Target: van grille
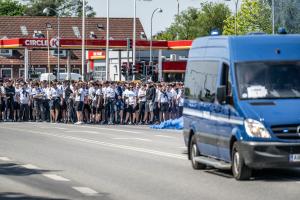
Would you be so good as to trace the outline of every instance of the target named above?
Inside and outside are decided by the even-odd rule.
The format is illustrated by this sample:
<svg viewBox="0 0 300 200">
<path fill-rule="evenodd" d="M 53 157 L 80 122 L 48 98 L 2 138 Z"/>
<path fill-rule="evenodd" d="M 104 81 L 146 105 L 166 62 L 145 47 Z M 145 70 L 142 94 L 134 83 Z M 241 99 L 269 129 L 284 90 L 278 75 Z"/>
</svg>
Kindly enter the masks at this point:
<svg viewBox="0 0 300 200">
<path fill-rule="evenodd" d="M 299 124 L 297 125 L 286 125 L 272 126 L 271 128 L 276 137 L 280 139 L 286 139 L 295 140 L 300 139 L 300 126 Z"/>
</svg>

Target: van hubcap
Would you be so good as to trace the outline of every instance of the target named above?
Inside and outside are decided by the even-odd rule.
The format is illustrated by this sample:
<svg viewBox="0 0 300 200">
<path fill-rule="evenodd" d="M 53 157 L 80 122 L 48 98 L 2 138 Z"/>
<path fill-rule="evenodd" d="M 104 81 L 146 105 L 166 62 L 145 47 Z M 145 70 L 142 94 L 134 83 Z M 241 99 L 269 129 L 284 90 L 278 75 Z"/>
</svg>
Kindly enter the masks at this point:
<svg viewBox="0 0 300 200">
<path fill-rule="evenodd" d="M 235 152 L 234 156 L 234 160 L 232 161 L 234 161 L 233 166 L 235 174 L 238 174 L 239 172 L 240 162 L 239 164 L 240 156 L 238 152 Z"/>
</svg>

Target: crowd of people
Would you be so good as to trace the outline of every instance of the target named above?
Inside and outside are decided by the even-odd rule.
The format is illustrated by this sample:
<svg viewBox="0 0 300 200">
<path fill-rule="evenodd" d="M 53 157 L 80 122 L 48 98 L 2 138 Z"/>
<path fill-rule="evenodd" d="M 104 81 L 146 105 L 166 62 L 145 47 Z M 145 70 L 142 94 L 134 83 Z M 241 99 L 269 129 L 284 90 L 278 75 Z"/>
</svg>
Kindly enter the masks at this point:
<svg viewBox="0 0 300 200">
<path fill-rule="evenodd" d="M 156 83 L 150 82 L 145 83 L 137 82 L 125 82 L 91 81 L 87 82 L 79 81 L 65 81 L 61 82 L 53 81 L 49 83 L 48 81 L 29 81 L 27 82 L 15 80 L 0 81 L 0 121 L 9 122 L 29 121 L 59 123 L 70 123 L 81 124 L 85 123 L 102 124 L 129 124 L 155 124 L 171 119 L 182 117 L 184 95 L 184 84 L 179 82 L 173 83 L 168 83 L 160 82 Z"/>
</svg>

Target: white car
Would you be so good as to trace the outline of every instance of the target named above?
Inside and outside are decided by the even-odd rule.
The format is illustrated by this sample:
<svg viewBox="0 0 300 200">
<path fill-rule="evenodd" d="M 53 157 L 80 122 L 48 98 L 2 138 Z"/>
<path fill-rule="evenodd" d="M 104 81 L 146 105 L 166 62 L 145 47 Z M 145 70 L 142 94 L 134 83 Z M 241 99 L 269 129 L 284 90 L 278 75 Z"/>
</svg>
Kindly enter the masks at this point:
<svg viewBox="0 0 300 200">
<path fill-rule="evenodd" d="M 40 75 L 40 81 L 52 81 L 56 79 L 57 79 L 56 76 L 51 73 L 44 73 Z M 82 80 L 82 76 L 80 74 L 74 73 L 70 73 L 70 80 L 74 80 L 77 81 Z M 60 73 L 59 77 L 59 81 L 67 80 L 68 73 Z"/>
</svg>

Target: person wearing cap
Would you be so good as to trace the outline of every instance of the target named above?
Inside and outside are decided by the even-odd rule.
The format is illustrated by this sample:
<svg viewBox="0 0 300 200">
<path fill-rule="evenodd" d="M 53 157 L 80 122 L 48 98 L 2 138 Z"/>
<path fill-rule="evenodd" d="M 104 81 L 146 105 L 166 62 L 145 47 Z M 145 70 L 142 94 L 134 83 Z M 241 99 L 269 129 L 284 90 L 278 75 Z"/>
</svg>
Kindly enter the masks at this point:
<svg viewBox="0 0 300 200">
<path fill-rule="evenodd" d="M 15 84 L 15 89 L 14 104 L 14 121 L 19 121 L 20 119 L 20 93 L 22 89 L 20 86 L 20 84 L 21 83 L 17 82 Z"/>
<path fill-rule="evenodd" d="M 88 102 L 89 110 L 88 108 L 89 114 L 89 119 L 88 123 L 93 123 L 95 122 L 96 114 L 96 104 L 97 100 L 96 91 L 96 86 L 95 88 L 96 84 L 92 81 L 90 81 L 88 87 Z"/>
<path fill-rule="evenodd" d="M 21 88 L 22 88 L 20 92 L 20 119 L 23 121 L 28 121 L 29 119 L 29 114 L 30 98 L 30 94 L 25 83 L 23 81 L 21 84 Z"/>
<path fill-rule="evenodd" d="M 2 121 L 2 117 L 4 117 L 5 106 L 4 101 L 5 95 L 5 91 L 2 80 L 1 79 L 0 86 L 0 121 Z"/>
<path fill-rule="evenodd" d="M 85 92 L 82 87 L 82 82 L 75 84 L 74 90 L 75 100 L 75 107 L 77 118 L 77 122 L 74 124 L 79 124 L 77 125 L 83 124 L 83 105 L 85 94 Z"/>
<path fill-rule="evenodd" d="M 54 82 L 53 81 L 52 86 L 50 89 L 50 100 L 51 104 L 50 108 L 51 120 L 53 123 L 57 123 L 58 121 L 60 107 L 60 103 L 62 96 L 62 94 L 58 87 L 56 82 Z"/>
<path fill-rule="evenodd" d="M 6 84 L 5 90 L 6 98 L 6 120 L 12 121 L 13 120 L 14 108 L 13 110 L 14 102 L 14 98 L 13 100 L 15 93 L 15 89 L 12 84 L 12 81 L 10 80 L 8 80 Z"/>
<path fill-rule="evenodd" d="M 67 81 L 64 86 L 64 100 L 66 104 L 66 123 L 74 123 L 75 121 L 75 113 L 73 107 L 74 109 L 74 94 L 73 89 L 72 91 L 73 85 L 72 87 L 69 81 Z"/>
<path fill-rule="evenodd" d="M 127 87 L 123 93 L 123 98 L 125 102 L 125 107 L 126 117 L 124 123 L 128 123 L 128 125 L 134 124 L 133 123 L 135 119 L 135 114 L 134 109 L 136 105 L 136 95 L 134 91 L 133 92 L 133 87 L 131 84 L 128 89 Z"/>
<path fill-rule="evenodd" d="M 42 113 L 44 112 L 43 105 L 43 98 L 44 94 L 42 89 L 40 87 L 39 83 L 37 82 L 33 84 L 33 86 L 31 94 L 33 99 L 34 109 L 36 120 L 37 122 L 41 122 L 42 120 Z"/>
<path fill-rule="evenodd" d="M 152 82 L 151 82 L 147 84 L 146 97 L 147 100 L 145 108 L 145 112 L 144 121 L 148 124 L 152 124 L 154 119 L 154 112 L 153 114 L 155 100 L 156 90 L 154 87 Z"/>
<path fill-rule="evenodd" d="M 43 88 L 41 88 L 44 95 L 43 98 L 43 104 L 44 112 L 41 114 L 45 117 L 43 117 L 44 121 L 50 122 L 50 86 L 46 80 L 44 83 L 43 81 L 42 87 Z"/>
<path fill-rule="evenodd" d="M 97 100 L 96 109 L 96 123 L 98 123 L 102 121 L 103 119 L 103 113 L 104 103 L 104 99 L 102 87 L 102 84 L 99 83 L 99 86 L 97 90 L 96 91 Z"/>
<path fill-rule="evenodd" d="M 106 107 L 107 117 L 109 120 L 108 124 L 113 126 L 114 122 L 115 113 L 114 115 L 115 102 L 116 98 L 115 86 L 114 82 L 111 82 L 109 86 L 109 87 L 106 88 L 106 92 L 104 98 L 105 98 L 107 102 Z"/>
<path fill-rule="evenodd" d="M 139 109 L 139 115 L 137 117 L 137 123 L 141 125 L 142 123 L 143 125 L 143 118 L 145 115 L 144 116 L 145 111 L 145 107 L 147 99 L 146 98 L 146 84 L 143 84 L 139 90 L 138 93 Z"/>
</svg>

